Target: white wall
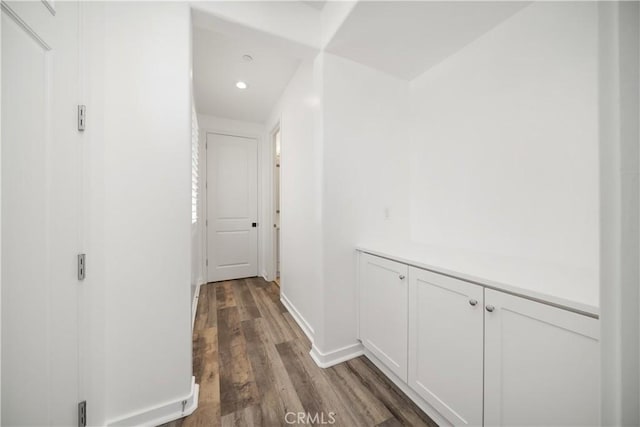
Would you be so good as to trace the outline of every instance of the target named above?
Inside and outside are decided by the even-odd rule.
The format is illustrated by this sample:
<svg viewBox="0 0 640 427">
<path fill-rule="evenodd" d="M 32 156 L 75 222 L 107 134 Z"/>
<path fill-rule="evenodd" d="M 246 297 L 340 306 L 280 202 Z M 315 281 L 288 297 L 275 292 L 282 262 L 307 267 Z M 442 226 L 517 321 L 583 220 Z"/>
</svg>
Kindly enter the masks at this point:
<svg viewBox="0 0 640 427">
<path fill-rule="evenodd" d="M 256 135 L 254 136 L 262 137 L 265 131 L 264 125 L 260 123 L 237 120 L 201 114 L 198 114 L 198 120 L 201 131 L 222 131 L 241 134 Z"/>
<path fill-rule="evenodd" d="M 92 425 L 106 425 L 107 416 L 106 375 L 106 332 L 107 310 L 106 304 L 107 282 L 105 275 L 105 229 L 104 225 L 105 209 L 104 154 L 105 148 L 104 91 L 102 86 L 105 78 L 104 71 L 105 34 L 104 2 L 84 4 L 84 18 L 81 22 L 81 28 L 85 35 L 85 44 L 81 56 L 86 77 L 83 97 L 89 112 L 94 119 L 87 126 L 83 134 L 84 144 L 84 155 L 87 179 L 84 190 L 86 215 L 85 222 L 86 232 L 83 239 L 83 250 L 88 255 L 87 274 L 84 286 L 80 287 L 81 301 L 86 302 L 80 306 L 82 323 L 80 336 L 81 386 L 80 397 L 92 403 L 88 423 Z"/>
<path fill-rule="evenodd" d="M 2 281 L 1 279 L 2 275 L 2 258 L 1 243 L 0 246 L 0 355 L 2 354 L 2 333 L 1 335 L 2 328 L 1 321 L 2 317 L 2 313 L 1 309 L 2 305 L 1 297 Z M 2 235 L 1 231 L 2 227 L 2 218 L 1 214 L 2 210 L 1 199 L 2 201 L 1 192 L 2 185 L 1 178 L 2 172 L 0 167 L 0 243 L 2 240 Z M 0 388 L 0 421 L 2 418 L 2 402 L 1 385 Z M 2 362 L 0 356 L 0 385 L 2 384 Z M 2 34 L 2 21 L 0 18 L 0 34 Z M 2 96 L 1 83 L 0 85 L 0 101 Z M 2 78 L 1 67 L 0 68 L 0 83 Z M 0 152 L 0 165 L 2 164 L 1 161 L 1 149 Z M 1 134 L 1 119 L 0 121 L 0 136 Z M 0 49 L 1 52 L 1 46 Z"/>
<path fill-rule="evenodd" d="M 206 139 L 200 133 L 194 95 L 193 68 L 193 25 L 192 25 L 189 43 L 190 83 L 191 109 L 191 139 L 192 145 L 191 149 L 192 161 L 192 192 L 196 187 L 195 201 L 196 219 L 191 226 L 191 270 L 190 299 L 192 303 L 192 325 L 195 320 L 197 305 L 195 297 L 199 285 L 206 283 L 206 257 L 205 220 L 204 195 L 205 187 L 203 183 L 206 177 L 205 160 L 206 152 L 204 146 Z M 192 209 L 193 211 L 194 195 L 192 194 Z"/>
<path fill-rule="evenodd" d="M 326 353 L 355 342 L 355 245 L 365 242 L 390 245 L 399 242 L 465 250 L 485 255 L 513 257 L 526 264 L 548 266 L 550 271 L 566 271 L 582 280 L 560 282 L 559 296 L 594 306 L 598 306 L 598 179 L 597 6 L 591 3 L 537 3 L 528 7 L 410 83 L 331 54 L 324 54 L 322 67 L 323 137 L 323 276 L 324 316 L 316 346 Z"/>
<path fill-rule="evenodd" d="M 600 2 L 599 9 L 600 68 L 599 72 L 600 124 L 600 183 L 601 241 L 600 268 L 602 355 L 602 425 L 638 425 L 640 421 L 639 327 L 640 227 L 640 146 L 639 135 L 640 109 L 639 105 L 640 63 L 640 8 L 638 2 Z"/>
<path fill-rule="evenodd" d="M 191 382 L 191 346 L 189 289 L 191 258 L 190 251 L 191 223 L 190 200 L 191 175 L 190 146 L 190 12 L 187 4 L 179 3 L 86 3 L 89 54 L 88 135 L 89 190 L 88 195 L 88 281 L 85 289 L 90 306 L 87 347 L 83 349 L 88 378 L 84 382 L 91 424 L 100 425 L 174 401 L 178 402 L 189 395 Z"/>
<path fill-rule="evenodd" d="M 194 223 L 192 217 L 191 234 L 191 300 L 195 303 L 194 298 L 198 286 L 206 282 L 205 259 L 206 252 L 205 226 L 205 217 L 206 211 L 204 207 L 204 197 L 206 172 L 205 167 L 206 163 L 205 160 L 206 152 L 204 148 L 205 140 L 205 134 L 200 135 L 197 116 L 194 105 L 192 105 L 191 117 L 192 121 L 192 144 L 196 145 L 191 147 L 192 156 L 196 155 L 197 164 L 192 166 L 192 174 L 197 175 L 197 183 L 191 183 L 197 187 L 197 192 L 195 196 L 196 210 L 196 220 Z M 192 317 L 195 318 L 195 312 L 196 306 L 192 304 Z"/>
<path fill-rule="evenodd" d="M 379 242 L 408 238 L 409 200 L 408 188 L 409 170 L 407 119 L 408 83 L 404 81 L 346 59 L 325 53 L 323 63 L 323 202 L 322 209 L 324 222 L 323 239 L 324 278 L 323 291 L 325 307 L 324 337 L 315 344 L 321 352 L 326 353 L 354 343 L 356 334 L 355 286 L 356 280 L 355 246 L 365 240 L 374 239 Z"/>
<path fill-rule="evenodd" d="M 321 241 L 322 237 L 321 178 L 322 152 L 315 134 L 315 121 L 320 105 L 318 94 L 314 88 L 314 72 L 313 63 L 306 61 L 301 64 L 266 123 L 269 134 L 280 122 L 281 130 L 281 240 L 280 244 L 281 280 L 281 294 L 290 302 L 310 333 L 314 335 L 320 309 L 318 299 L 321 282 Z M 273 167 L 262 178 L 273 187 Z M 273 147 L 271 146 L 264 164 L 270 166 L 273 162 Z M 268 191 L 269 213 L 273 213 L 272 191 Z M 273 233 L 269 232 L 268 245 L 273 245 Z M 270 278 L 274 275 L 272 262 L 268 267 Z M 272 226 L 273 222 L 270 215 L 268 225 Z"/>
<path fill-rule="evenodd" d="M 411 238 L 416 242 L 520 259 L 533 264 L 574 271 L 581 280 L 557 281 L 557 295 L 598 307 L 598 136 L 597 3 L 543 2 L 532 4 L 440 64 L 411 82 L 412 129 Z M 535 289 L 536 284 L 521 276 L 522 281 Z"/>
</svg>

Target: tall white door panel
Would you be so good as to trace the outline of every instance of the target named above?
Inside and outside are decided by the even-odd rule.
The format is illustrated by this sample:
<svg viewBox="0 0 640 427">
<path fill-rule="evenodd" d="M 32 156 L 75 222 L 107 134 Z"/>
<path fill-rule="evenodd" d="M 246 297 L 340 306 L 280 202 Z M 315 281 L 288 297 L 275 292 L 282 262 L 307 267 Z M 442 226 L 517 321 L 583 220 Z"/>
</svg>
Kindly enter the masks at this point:
<svg viewBox="0 0 640 427">
<path fill-rule="evenodd" d="M 213 133 L 207 133 L 207 242 L 208 278 L 209 282 L 257 276 L 257 246 L 258 242 L 257 223 L 257 139 Z"/>
<path fill-rule="evenodd" d="M 490 426 L 579 426 L 600 425 L 599 409 L 599 325 L 596 319 L 500 292 L 487 289 L 485 295 L 485 425 Z"/>
<path fill-rule="evenodd" d="M 2 1 L 2 136 L 1 140 L 2 340 L 2 425 L 77 425 L 78 383 L 78 301 L 77 256 L 80 246 L 80 188 L 81 176 L 80 135 L 77 129 L 78 81 L 78 2 L 55 2 L 55 15 L 53 2 L 6 2 Z"/>
<path fill-rule="evenodd" d="M 483 287 L 423 270 L 411 267 L 409 271 L 409 384 L 416 392 L 454 425 L 481 425 L 483 406 Z"/>
<path fill-rule="evenodd" d="M 407 323 L 408 269 L 406 265 L 382 258 L 362 253 L 360 257 L 360 277 L 359 281 L 360 305 L 360 338 L 364 346 L 402 380 L 406 382 L 407 378 Z"/>
</svg>

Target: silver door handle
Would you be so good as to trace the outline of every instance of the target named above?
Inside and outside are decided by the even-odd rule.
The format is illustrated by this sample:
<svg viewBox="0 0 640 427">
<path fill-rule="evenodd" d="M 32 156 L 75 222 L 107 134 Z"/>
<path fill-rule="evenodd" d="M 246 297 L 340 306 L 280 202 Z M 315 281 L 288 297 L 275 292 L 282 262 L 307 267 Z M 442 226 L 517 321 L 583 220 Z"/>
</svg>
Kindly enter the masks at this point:
<svg viewBox="0 0 640 427">
<path fill-rule="evenodd" d="M 399 274 L 399 279 L 402 280 L 406 279 L 405 278 L 405 276 L 401 274 L 400 276 Z"/>
<path fill-rule="evenodd" d="M 489 312 L 493 312 L 495 309 L 495 307 L 491 305 L 487 305 L 486 308 L 487 311 Z"/>
<path fill-rule="evenodd" d="M 469 302 L 470 305 L 472 306 L 476 306 L 478 302 L 478 301 L 474 299 L 470 299 Z"/>
</svg>

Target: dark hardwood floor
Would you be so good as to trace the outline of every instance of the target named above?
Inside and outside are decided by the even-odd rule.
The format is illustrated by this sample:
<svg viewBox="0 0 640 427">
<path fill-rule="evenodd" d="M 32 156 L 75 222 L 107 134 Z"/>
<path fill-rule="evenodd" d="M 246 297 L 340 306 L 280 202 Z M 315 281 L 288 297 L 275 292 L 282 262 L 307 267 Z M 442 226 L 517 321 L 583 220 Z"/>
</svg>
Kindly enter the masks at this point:
<svg viewBox="0 0 640 427">
<path fill-rule="evenodd" d="M 164 427 L 211 426 L 264 426 L 309 425 L 359 426 L 432 426 L 436 425 L 394 385 L 366 358 L 360 357 L 327 369 L 318 368 L 309 355 L 311 344 L 280 301 L 278 286 L 258 278 L 252 278 L 207 284 L 201 287 L 193 335 L 194 374 L 200 386 L 199 407 L 191 416 L 164 425 Z"/>
</svg>

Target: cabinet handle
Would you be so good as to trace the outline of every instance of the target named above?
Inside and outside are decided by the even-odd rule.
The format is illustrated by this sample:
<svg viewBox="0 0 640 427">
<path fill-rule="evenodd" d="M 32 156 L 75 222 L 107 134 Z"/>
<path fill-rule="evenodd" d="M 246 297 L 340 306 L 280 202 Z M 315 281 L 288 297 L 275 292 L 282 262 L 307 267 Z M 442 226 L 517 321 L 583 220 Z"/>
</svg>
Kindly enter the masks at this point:
<svg viewBox="0 0 640 427">
<path fill-rule="evenodd" d="M 487 311 L 489 312 L 493 312 L 495 309 L 495 307 L 491 305 L 487 305 L 486 308 Z"/>
<path fill-rule="evenodd" d="M 405 278 L 405 276 L 401 274 L 400 276 L 399 274 L 399 279 L 402 280 L 406 279 Z"/>
<path fill-rule="evenodd" d="M 470 305 L 472 306 L 476 306 L 478 302 L 478 301 L 474 299 L 470 299 L 469 302 Z"/>
</svg>

